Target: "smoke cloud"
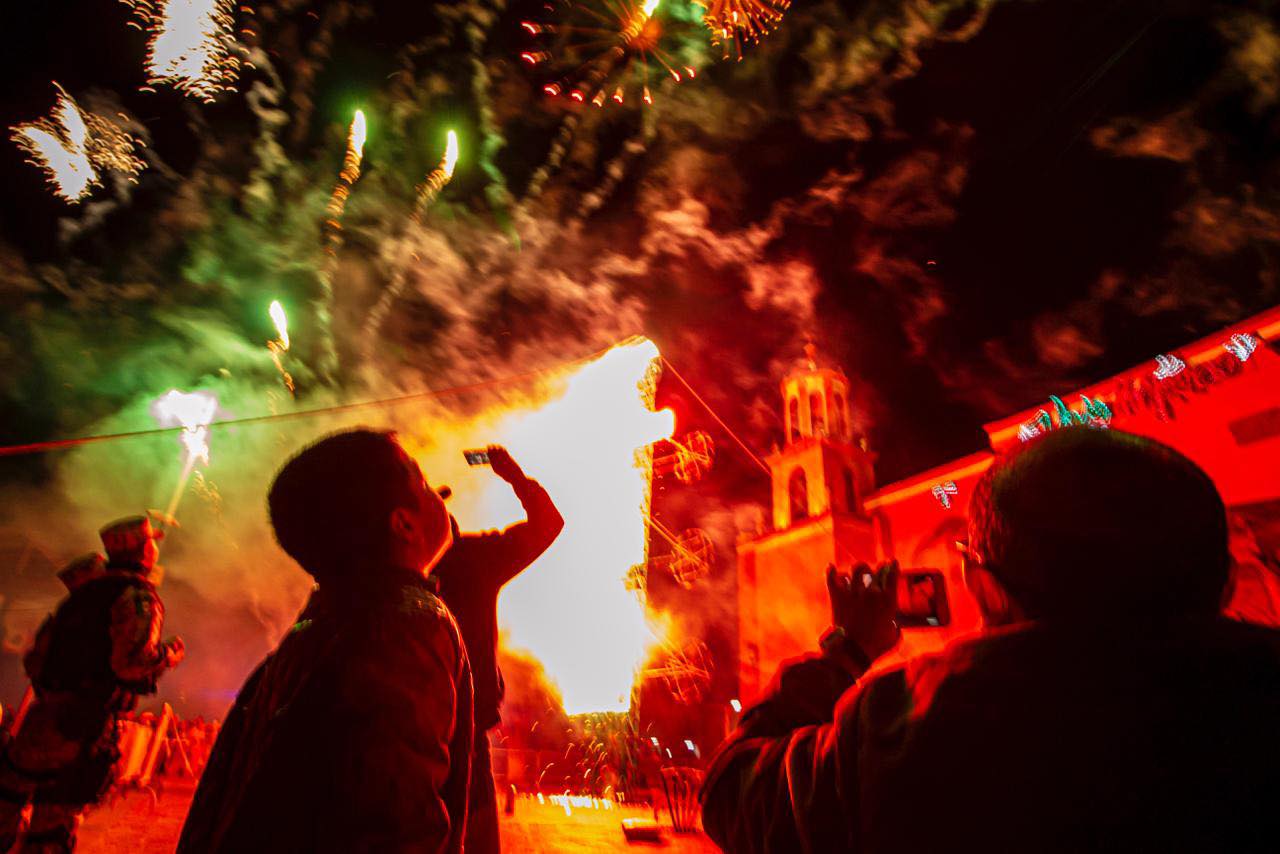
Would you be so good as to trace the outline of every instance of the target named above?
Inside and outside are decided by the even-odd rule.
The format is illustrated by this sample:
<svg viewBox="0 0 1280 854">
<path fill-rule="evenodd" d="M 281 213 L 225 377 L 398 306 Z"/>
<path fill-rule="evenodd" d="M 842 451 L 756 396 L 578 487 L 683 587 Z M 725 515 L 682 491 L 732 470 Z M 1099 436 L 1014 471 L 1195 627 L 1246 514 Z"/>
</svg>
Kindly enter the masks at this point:
<svg viewBox="0 0 1280 854">
<path fill-rule="evenodd" d="M 656 88 L 653 108 L 594 109 L 544 99 L 541 79 L 518 61 L 525 4 L 275 1 L 255 5 L 256 21 L 236 21 L 244 58 L 238 90 L 210 106 L 137 91 L 142 61 L 62 70 L 63 50 L 6 77 L 24 94 L 5 115 L 7 126 L 48 111 L 38 94 L 55 77 L 148 142 L 138 186 L 106 189 L 80 209 L 58 204 L 10 151 L 0 257 L 0 438 L 8 442 L 149 428 L 148 404 L 170 388 L 215 391 L 226 414 L 246 417 L 475 383 L 561 365 L 639 332 L 648 335 L 744 441 L 762 453 L 780 436 L 777 384 L 811 335 L 826 360 L 850 372 L 859 428 L 868 434 L 884 482 L 978 448 L 981 422 L 1122 369 L 1276 302 L 1280 205 L 1275 192 L 1280 35 L 1262 3 L 1191 4 L 1143 3 L 878 0 L 795 4 L 779 29 L 738 63 L 706 63 L 695 80 Z M 214 431 L 210 466 L 183 499 L 183 528 L 166 544 L 171 625 L 191 639 L 191 661 L 166 684 L 195 710 L 216 710 L 291 621 L 309 581 L 272 543 L 262 506 L 267 483 L 284 456 L 323 433 L 357 422 L 402 430 L 430 464 L 482 439 L 484 428 L 546 392 L 517 385 L 402 407 Z M 0 459 L 1 523 L 18 554 L 27 541 L 60 560 L 92 548 L 98 525 L 167 500 L 181 463 L 173 436 L 99 444 L 50 456 Z M 694 399 L 669 378 L 658 394 L 677 411 L 678 432 L 702 426 L 720 449 L 712 477 L 694 486 L 659 482 L 655 508 L 676 529 L 703 526 L 719 546 L 716 571 L 691 592 L 656 577 L 652 599 L 688 634 L 731 646 L 735 523 L 766 495 L 759 473 Z M 339 366 L 331 380 L 320 375 L 321 225 L 353 109 L 371 118 L 362 175 L 346 207 L 330 305 Z M 414 188 L 437 162 L 448 128 L 458 130 L 464 154 L 452 183 L 421 219 L 413 218 Z M 296 401 L 283 390 L 264 343 L 274 336 L 265 308 L 273 298 L 286 304 L 294 343 L 285 360 L 299 387 Z M 62 36 L 85 58 L 115 20 L 87 18 Z M 386 320 L 371 325 L 369 312 L 393 288 Z M 28 582 L 11 573 L 5 594 L 11 605 Z M 7 624 L 36 621 L 38 610 L 5 612 Z M 1168 56 L 1189 56 L 1178 75 L 1166 74 Z"/>
</svg>

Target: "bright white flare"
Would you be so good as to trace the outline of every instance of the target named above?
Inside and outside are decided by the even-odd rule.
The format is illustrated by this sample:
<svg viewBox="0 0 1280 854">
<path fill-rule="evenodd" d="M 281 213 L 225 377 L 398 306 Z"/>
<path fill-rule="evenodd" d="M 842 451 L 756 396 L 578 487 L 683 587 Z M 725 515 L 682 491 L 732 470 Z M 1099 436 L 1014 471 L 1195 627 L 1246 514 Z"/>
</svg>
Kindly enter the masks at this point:
<svg viewBox="0 0 1280 854">
<path fill-rule="evenodd" d="M 12 139 L 30 155 L 30 162 L 44 170 L 57 195 L 71 202 L 77 202 L 99 183 L 97 174 L 89 160 L 87 146 L 87 128 L 77 105 L 61 88 L 51 118 L 17 126 L 12 129 Z"/>
<path fill-rule="evenodd" d="M 273 300 L 269 307 L 269 314 L 272 319 L 278 334 L 278 341 L 282 350 L 288 350 L 290 345 L 290 341 L 287 329 L 287 319 L 284 308 L 278 300 Z"/>
<path fill-rule="evenodd" d="M 510 489 L 487 470 L 466 468 L 457 448 L 496 442 L 505 445 L 525 471 L 545 486 L 566 520 L 564 531 L 544 555 L 503 589 L 498 609 L 506 647 L 528 650 L 558 687 L 567 713 L 626 710 L 635 678 L 661 640 L 662 628 L 651 623 L 639 598 L 625 586 L 629 568 L 646 560 L 652 460 L 649 445 L 674 434 L 674 415 L 670 410 L 652 411 L 658 348 L 645 338 L 627 341 L 569 375 L 552 398 L 507 415 L 491 427 L 475 427 L 446 440 L 451 446 L 423 456 L 424 469 L 433 480 L 448 483 L 455 489 L 450 505 L 464 530 L 504 527 L 523 518 L 522 510 Z"/>
<path fill-rule="evenodd" d="M 207 465 L 209 461 L 208 428 L 216 415 L 218 404 L 216 396 L 210 392 L 197 392 L 187 393 L 172 389 L 153 403 L 151 411 L 153 416 L 162 427 L 183 427 L 180 439 L 186 451 L 186 459 L 191 462 L 198 460 Z"/>
<path fill-rule="evenodd" d="M 224 92 L 233 90 L 241 62 L 234 50 L 234 4 L 229 0 L 122 0 L 135 14 L 141 27 L 150 35 L 147 62 L 149 84 L 165 83 L 192 97 L 209 102 Z"/>
<path fill-rule="evenodd" d="M 29 156 L 29 162 L 43 170 L 56 195 L 70 202 L 78 202 L 101 183 L 100 172 L 113 169 L 131 179 L 146 166 L 134 153 L 140 142 L 106 118 L 85 111 L 55 82 L 58 97 L 51 116 L 13 127 L 10 136 Z"/>
<path fill-rule="evenodd" d="M 362 110 L 357 109 L 354 114 L 352 123 L 349 130 L 349 142 L 357 160 L 362 159 L 363 148 L 367 139 L 367 123 L 365 115 Z"/>
<path fill-rule="evenodd" d="M 504 436 L 516 459 L 534 471 L 556 501 L 567 523 L 560 537 L 537 562 L 505 588 L 500 599 L 500 619 L 511 645 L 529 649 L 559 687 L 567 713 L 626 710 L 635 676 L 658 641 L 640 600 L 624 584 L 629 567 L 647 560 L 647 535 L 652 469 L 649 445 L 674 434 L 674 414 L 669 410 L 654 412 L 652 364 L 659 354 L 653 342 L 641 339 L 615 348 L 571 377 L 563 397 L 510 425 Z"/>
<path fill-rule="evenodd" d="M 459 145 L 457 136 L 455 131 L 449 130 L 447 133 L 447 141 L 446 148 L 442 163 L 443 170 L 447 178 L 451 178 L 454 172 L 459 155 Z"/>
</svg>

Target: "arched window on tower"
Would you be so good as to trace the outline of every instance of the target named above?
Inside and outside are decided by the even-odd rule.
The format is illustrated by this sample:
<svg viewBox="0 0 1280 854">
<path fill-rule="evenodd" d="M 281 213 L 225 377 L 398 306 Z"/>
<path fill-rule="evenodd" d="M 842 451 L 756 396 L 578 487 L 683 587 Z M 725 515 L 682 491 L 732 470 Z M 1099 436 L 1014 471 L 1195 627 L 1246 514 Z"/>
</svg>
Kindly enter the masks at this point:
<svg viewBox="0 0 1280 854">
<path fill-rule="evenodd" d="M 842 394 L 836 393 L 833 399 L 833 405 L 834 411 L 832 415 L 833 435 L 838 439 L 846 439 L 847 435 L 846 431 L 845 400 Z"/>
<path fill-rule="evenodd" d="M 826 435 L 825 419 L 822 409 L 823 401 L 821 396 L 815 392 L 809 395 L 810 421 L 812 428 L 812 435 L 817 436 L 822 436 Z"/>
<path fill-rule="evenodd" d="M 809 514 L 809 508 L 807 488 L 807 479 L 803 468 L 796 468 L 789 478 L 788 486 L 790 505 L 790 516 L 792 525 L 807 518 Z"/>
<path fill-rule="evenodd" d="M 842 469 L 842 478 L 847 510 L 851 513 L 856 513 L 858 508 L 858 503 L 855 478 L 853 470 L 847 467 Z"/>
<path fill-rule="evenodd" d="M 799 428 L 799 401 L 797 397 L 791 397 L 789 401 L 788 410 L 788 415 L 787 442 L 790 444 L 796 441 Z"/>
</svg>

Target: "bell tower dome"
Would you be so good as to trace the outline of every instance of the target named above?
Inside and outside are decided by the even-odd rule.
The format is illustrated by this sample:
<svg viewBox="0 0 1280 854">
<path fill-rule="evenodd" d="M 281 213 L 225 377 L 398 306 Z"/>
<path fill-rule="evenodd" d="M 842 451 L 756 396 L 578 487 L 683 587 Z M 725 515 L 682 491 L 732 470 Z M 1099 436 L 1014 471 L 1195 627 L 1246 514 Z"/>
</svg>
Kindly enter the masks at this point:
<svg viewBox="0 0 1280 854">
<path fill-rule="evenodd" d="M 784 445 L 768 458 L 773 482 L 773 518 L 775 530 L 783 530 L 805 520 L 833 513 L 863 515 L 862 499 L 874 489 L 872 460 L 863 437 L 855 434 L 850 414 L 849 392 L 851 383 L 841 369 L 820 366 L 815 346 L 811 342 L 805 345 L 805 357 L 781 382 L 784 411 Z"/>
</svg>

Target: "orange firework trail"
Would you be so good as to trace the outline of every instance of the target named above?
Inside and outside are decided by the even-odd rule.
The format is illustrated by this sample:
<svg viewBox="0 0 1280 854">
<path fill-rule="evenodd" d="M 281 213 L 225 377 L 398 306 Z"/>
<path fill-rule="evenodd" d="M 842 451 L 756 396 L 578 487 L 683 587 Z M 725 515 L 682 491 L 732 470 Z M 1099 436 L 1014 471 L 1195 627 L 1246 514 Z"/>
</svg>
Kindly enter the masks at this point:
<svg viewBox="0 0 1280 854">
<path fill-rule="evenodd" d="M 367 131 L 366 119 L 362 110 L 356 110 L 349 129 L 347 145 L 342 168 L 326 209 L 326 226 L 329 236 L 329 251 L 336 251 L 336 245 L 340 237 L 342 215 L 353 185 L 359 179 L 364 145 L 366 141 Z"/>
<path fill-rule="evenodd" d="M 362 110 L 356 110 L 349 129 L 343 165 L 326 209 L 326 217 L 323 225 L 325 258 L 318 275 L 322 299 L 317 301 L 315 315 L 319 331 L 320 353 L 319 371 L 324 378 L 331 379 L 338 365 L 338 355 L 332 332 L 333 276 L 338 250 L 342 242 L 342 219 L 352 187 L 359 177 L 367 129 L 365 116 Z"/>
<path fill-rule="evenodd" d="M 403 250 L 398 253 L 398 260 L 394 275 L 368 313 L 363 328 L 362 352 L 366 362 L 371 360 L 383 324 L 392 307 L 405 286 L 411 255 L 408 251 Z M 417 198 L 410 218 L 413 223 L 420 225 L 427 209 L 452 178 L 459 158 L 459 147 L 457 135 L 453 130 L 448 130 L 445 151 L 438 166 L 429 173 L 417 190 Z"/>
<path fill-rule="evenodd" d="M 418 220 L 421 216 L 451 179 L 454 173 L 459 155 L 458 135 L 452 130 L 448 130 L 446 148 L 438 166 L 429 173 L 417 190 L 417 199 L 414 211 L 414 218 Z"/>
<path fill-rule="evenodd" d="M 211 103 L 220 93 L 233 91 L 241 61 L 235 50 L 233 0 L 122 0 L 134 13 L 136 26 L 149 34 L 147 58 L 148 84 L 153 85 L 162 83 L 170 85 L 187 95 Z"/>
<path fill-rule="evenodd" d="M 105 118 L 82 110 L 58 84 L 53 83 L 58 95 L 52 116 L 11 128 L 11 137 L 28 155 L 28 162 L 43 170 L 56 195 L 75 204 L 101 183 L 99 172 L 108 169 L 122 173 L 131 180 L 146 166 L 134 153 L 140 142 Z"/>
<path fill-rule="evenodd" d="M 634 69 L 639 77 L 641 100 L 648 106 L 653 100 L 649 77 L 650 64 L 655 63 L 675 83 L 697 76 L 694 68 L 675 59 L 669 50 L 677 23 L 673 18 L 659 16 L 661 0 L 580 0 L 562 3 L 564 9 L 559 22 L 545 23 L 525 20 L 521 25 L 528 35 L 540 41 L 536 48 L 519 54 L 522 61 L 534 67 L 546 63 L 557 68 L 558 79 L 543 86 L 543 92 L 552 97 L 564 97 L 579 104 L 588 101 L 602 108 L 610 101 L 619 104 L 625 103 L 628 73 Z"/>
<path fill-rule="evenodd" d="M 741 62 L 745 43 L 755 44 L 778 26 L 790 5 L 790 0 L 693 0 L 706 9 L 703 20 L 710 32 L 712 43 L 723 47 L 723 56 L 726 60 L 733 54 Z"/>
<path fill-rule="evenodd" d="M 283 307 L 279 301 L 275 300 L 270 304 L 269 312 L 278 333 L 278 338 L 267 342 L 267 346 L 274 363 L 282 378 L 285 386 L 292 396 L 295 392 L 295 386 L 292 376 L 283 366 L 282 362 L 283 354 L 289 349 L 290 343 L 287 328 L 287 318 Z"/>
</svg>

